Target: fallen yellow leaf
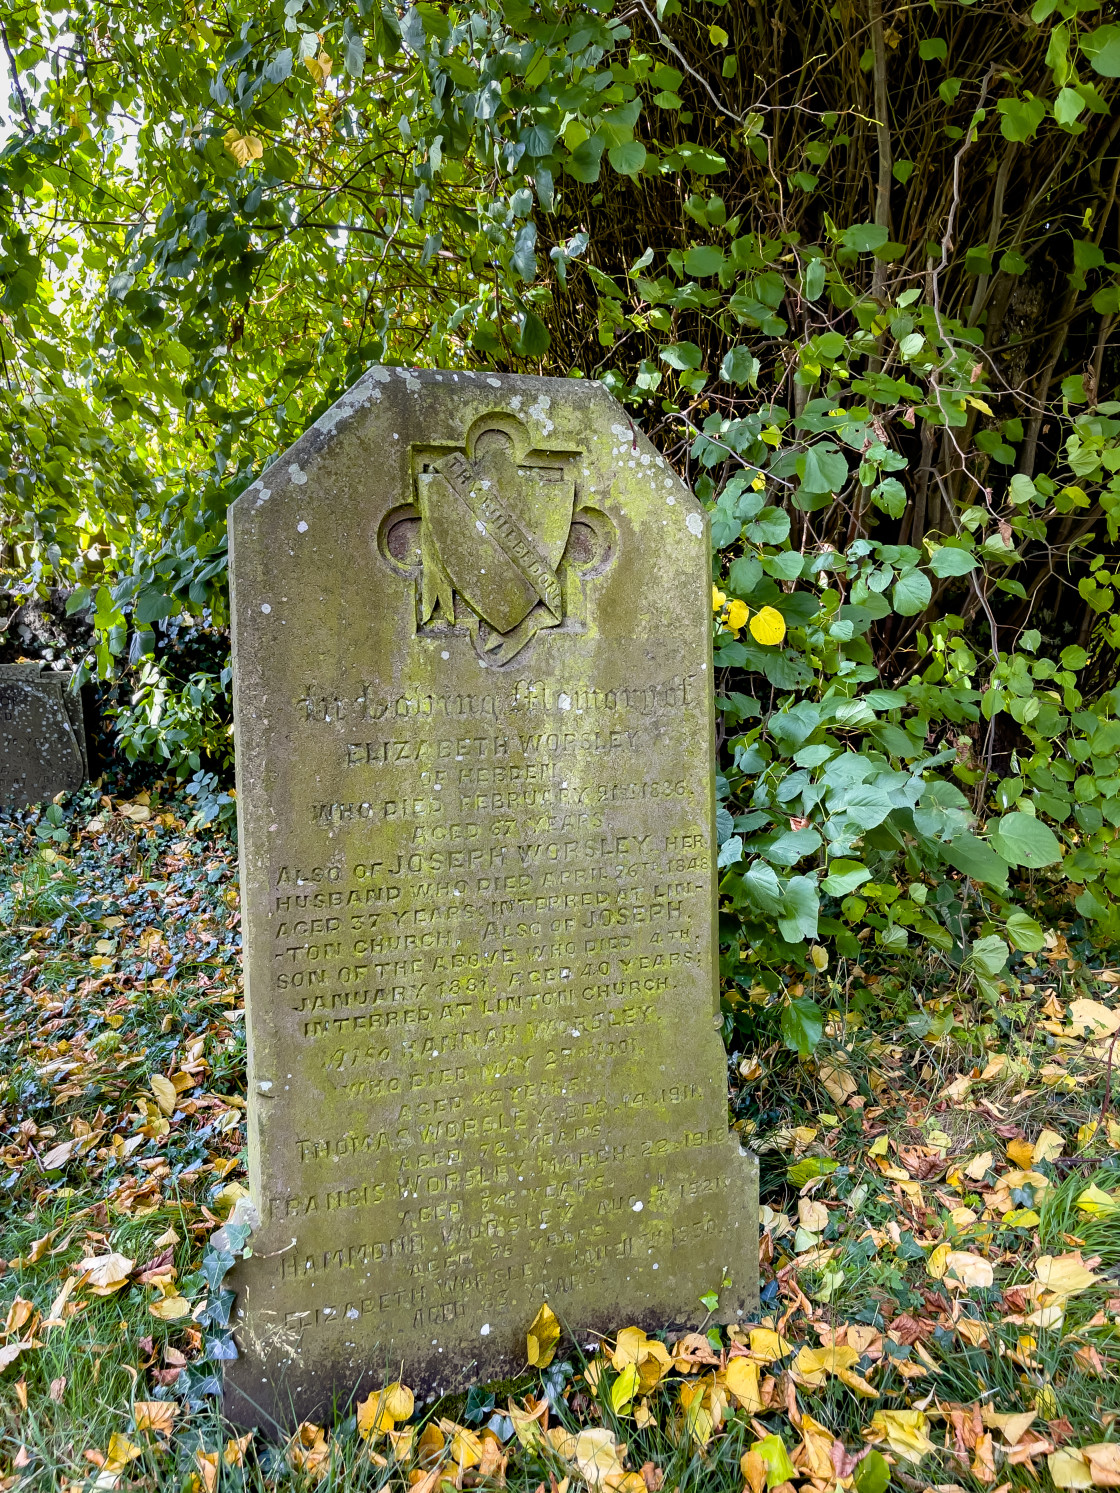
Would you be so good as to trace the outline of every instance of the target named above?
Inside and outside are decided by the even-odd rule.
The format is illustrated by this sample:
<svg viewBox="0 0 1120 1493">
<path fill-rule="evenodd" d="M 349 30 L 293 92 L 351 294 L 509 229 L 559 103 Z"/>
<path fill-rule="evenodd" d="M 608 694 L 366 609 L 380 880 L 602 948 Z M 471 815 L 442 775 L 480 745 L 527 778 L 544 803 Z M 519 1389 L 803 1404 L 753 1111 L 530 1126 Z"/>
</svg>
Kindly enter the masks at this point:
<svg viewBox="0 0 1120 1493">
<path fill-rule="evenodd" d="M 1120 1210 L 1120 1201 L 1114 1196 L 1106 1192 L 1095 1184 L 1090 1184 L 1077 1196 L 1076 1205 L 1079 1210 L 1090 1216 L 1099 1216 L 1112 1213 Z"/>
<path fill-rule="evenodd" d="M 623 1461 L 624 1449 L 615 1442 L 612 1432 L 606 1428 L 593 1428 L 582 1431 L 574 1437 L 574 1444 L 569 1459 L 574 1461 L 584 1479 L 592 1489 L 602 1487 L 606 1479 L 621 1476 L 624 1471 Z"/>
<path fill-rule="evenodd" d="M 1081 1450 L 1070 1447 L 1062 1447 L 1050 1453 L 1047 1458 L 1050 1475 L 1055 1487 L 1059 1489 L 1078 1489 L 1091 1488 L 1093 1484 L 1093 1474 L 1087 1458 Z"/>
<path fill-rule="evenodd" d="M 543 1304 L 540 1308 L 528 1330 L 527 1339 L 527 1358 L 530 1366 L 544 1368 L 551 1363 L 561 1336 L 560 1324 L 548 1304 Z"/>
<path fill-rule="evenodd" d="M 1028 1169 L 1032 1166 L 1034 1158 L 1034 1146 L 1023 1138 L 1016 1138 L 1009 1142 L 1006 1149 L 1008 1157 L 1019 1167 L 1023 1169 Z"/>
<path fill-rule="evenodd" d="M 739 1403 L 741 1408 L 749 1414 L 761 1413 L 764 1408 L 760 1393 L 759 1376 L 759 1367 L 757 1363 L 742 1356 L 736 1356 L 731 1359 L 723 1376 L 726 1387 Z"/>
<path fill-rule="evenodd" d="M 1094 1444 L 1081 1449 L 1088 1463 L 1093 1478 L 1094 1486 L 1106 1488 L 1120 1488 L 1120 1442 Z"/>
<path fill-rule="evenodd" d="M 885 1439 L 893 1452 L 904 1460 L 917 1464 L 934 1448 L 927 1434 L 929 1422 L 923 1411 L 912 1410 L 881 1410 L 876 1412 L 865 1436 L 869 1439 L 880 1440 Z"/>
<path fill-rule="evenodd" d="M 967 1289 L 991 1287 L 994 1283 L 994 1272 L 991 1262 L 976 1254 L 969 1251 L 950 1251 L 945 1260 L 945 1280 L 951 1284 L 955 1281 Z"/>
<path fill-rule="evenodd" d="M 824 1385 L 829 1374 L 838 1374 L 853 1367 L 858 1361 L 859 1355 L 855 1349 L 847 1345 L 814 1348 L 802 1347 L 793 1361 L 791 1373 L 796 1381 L 812 1388 L 818 1388 Z"/>
<path fill-rule="evenodd" d="M 1068 1008 L 1068 1017 L 1075 1029 L 1086 1032 L 1093 1037 L 1109 1036 L 1120 1030 L 1120 1009 L 1114 1010 L 1100 1002 L 1089 998 L 1082 998 L 1071 1002 Z"/>
<path fill-rule="evenodd" d="M 176 1401 L 136 1401 L 132 1407 L 137 1431 L 151 1430 L 159 1434 L 169 1436 L 180 1408 Z"/>
<path fill-rule="evenodd" d="M 149 1313 L 159 1319 L 165 1321 L 171 1321 L 180 1320 L 190 1315 L 190 1302 L 185 1298 L 178 1295 L 170 1295 L 149 1304 Z"/>
<path fill-rule="evenodd" d="M 986 1404 L 981 1411 L 983 1423 L 990 1428 L 994 1428 L 1000 1431 L 1008 1445 L 1012 1446 L 1017 1443 L 1033 1423 L 1036 1418 L 1036 1412 L 1031 1411 L 1019 1412 L 1001 1412 Z"/>
<path fill-rule="evenodd" d="M 135 1261 L 121 1254 L 111 1253 L 103 1256 L 85 1258 L 75 1267 L 81 1276 L 85 1276 L 84 1287 L 93 1295 L 107 1296 L 116 1292 L 126 1283 L 134 1267 Z"/>
<path fill-rule="evenodd" d="M 132 1461 L 143 1455 L 144 1448 L 129 1441 L 127 1437 L 115 1431 L 111 1436 L 103 1469 L 109 1472 L 117 1472 L 122 1470 Z"/>
<path fill-rule="evenodd" d="M 1036 1278 L 1045 1289 L 1062 1296 L 1070 1296 L 1078 1294 L 1097 1282 L 1099 1277 L 1085 1267 L 1079 1251 L 1058 1257 L 1042 1256 L 1035 1263 Z"/>
<path fill-rule="evenodd" d="M 749 1336 L 751 1353 L 766 1363 L 771 1363 L 783 1358 L 792 1351 L 792 1345 L 771 1328 L 760 1327 L 751 1329 Z"/>
<path fill-rule="evenodd" d="M 395 1382 L 373 1393 L 357 1406 L 357 1418 L 359 1434 L 363 1439 L 369 1439 L 372 1434 L 376 1438 L 385 1433 L 394 1430 L 397 1422 L 405 1421 L 412 1415 L 415 1405 L 413 1391 L 399 1382 Z"/>
<path fill-rule="evenodd" d="M 1032 1155 L 1032 1166 L 1044 1161 L 1051 1162 L 1061 1156 L 1064 1144 L 1061 1136 L 1055 1131 L 1048 1129 L 1044 1129 L 1039 1136 L 1034 1145 Z"/>
</svg>

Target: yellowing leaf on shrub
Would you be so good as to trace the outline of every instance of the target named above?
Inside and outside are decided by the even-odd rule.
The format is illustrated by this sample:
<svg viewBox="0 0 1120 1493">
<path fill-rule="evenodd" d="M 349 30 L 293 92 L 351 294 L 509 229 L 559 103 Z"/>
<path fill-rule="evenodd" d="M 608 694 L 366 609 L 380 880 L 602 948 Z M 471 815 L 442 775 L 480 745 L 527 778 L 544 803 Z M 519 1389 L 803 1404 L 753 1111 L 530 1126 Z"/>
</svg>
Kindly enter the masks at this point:
<svg viewBox="0 0 1120 1493">
<path fill-rule="evenodd" d="M 917 1464 L 934 1448 L 928 1436 L 928 1419 L 922 1411 L 912 1410 L 881 1410 L 876 1412 L 868 1429 L 864 1434 L 867 1439 L 877 1441 L 886 1440 L 892 1452 L 907 1461 Z"/>
<path fill-rule="evenodd" d="M 778 610 L 769 606 L 764 606 L 750 619 L 749 630 L 758 643 L 768 646 L 780 644 L 784 639 L 786 632 L 785 620 Z"/>
<path fill-rule="evenodd" d="M 317 57 L 306 57 L 304 61 L 316 85 L 322 88 L 331 72 L 333 64 L 331 57 L 322 49 Z"/>
<path fill-rule="evenodd" d="M 263 155 L 263 143 L 260 138 L 250 134 L 242 134 L 238 127 L 232 126 L 223 137 L 226 148 L 234 158 L 239 167 L 244 167 L 252 160 L 259 160 Z"/>
<path fill-rule="evenodd" d="M 726 624 L 729 630 L 737 633 L 748 620 L 749 610 L 744 602 L 738 599 L 732 599 L 728 605 L 726 616 Z"/>
<path fill-rule="evenodd" d="M 548 1366 L 552 1360 L 561 1335 L 560 1323 L 548 1304 L 543 1304 L 536 1315 L 528 1330 L 527 1339 L 527 1357 L 529 1366 L 543 1368 Z"/>
</svg>

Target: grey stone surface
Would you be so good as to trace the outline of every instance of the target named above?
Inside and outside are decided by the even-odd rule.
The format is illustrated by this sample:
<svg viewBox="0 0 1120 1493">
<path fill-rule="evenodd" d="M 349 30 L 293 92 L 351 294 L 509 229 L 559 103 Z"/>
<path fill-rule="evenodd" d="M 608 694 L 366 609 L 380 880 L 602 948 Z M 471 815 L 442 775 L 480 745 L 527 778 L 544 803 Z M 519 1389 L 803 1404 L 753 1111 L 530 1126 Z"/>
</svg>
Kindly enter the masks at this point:
<svg viewBox="0 0 1120 1493">
<path fill-rule="evenodd" d="M 48 801 L 61 792 L 78 788 L 88 775 L 81 695 L 68 689 L 72 674 L 47 670 L 39 663 L 0 666 L 0 808 L 13 809 Z"/>
<path fill-rule="evenodd" d="M 702 512 L 685 487 L 602 387 L 591 382 L 373 369 L 237 501 L 231 513 L 236 723 L 249 1045 L 249 1136 L 254 1255 L 235 1269 L 237 1361 L 227 1368 L 227 1409 L 243 1423 L 292 1424 L 396 1376 L 426 1394 L 523 1367 L 526 1328 L 544 1299 L 571 1330 L 698 1324 L 701 1294 L 717 1289 L 722 1318 L 742 1319 L 757 1304 L 757 1166 L 727 1131 L 726 1059 L 718 1031 L 709 548 Z"/>
</svg>

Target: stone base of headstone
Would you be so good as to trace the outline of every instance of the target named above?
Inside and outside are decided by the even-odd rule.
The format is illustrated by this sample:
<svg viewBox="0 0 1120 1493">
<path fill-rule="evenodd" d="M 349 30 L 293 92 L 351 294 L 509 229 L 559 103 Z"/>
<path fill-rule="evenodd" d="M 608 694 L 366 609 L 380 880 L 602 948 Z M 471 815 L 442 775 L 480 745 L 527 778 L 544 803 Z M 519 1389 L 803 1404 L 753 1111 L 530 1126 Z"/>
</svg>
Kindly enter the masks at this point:
<svg viewBox="0 0 1120 1493">
<path fill-rule="evenodd" d="M 17 809 L 52 800 L 58 793 L 77 789 L 89 775 L 81 693 L 69 689 L 72 673 L 47 670 L 40 662 L 0 666 L 0 809 Z"/>
<path fill-rule="evenodd" d="M 232 506 L 230 524 L 241 868 L 249 1056 L 249 1191 L 261 1224 L 232 1276 L 239 1360 L 226 1368 L 227 1410 L 238 1421 L 277 1429 L 330 1414 L 397 1377 L 425 1396 L 523 1369 L 526 1329 L 545 1300 L 581 1344 L 630 1324 L 656 1329 L 701 1326 L 714 1291 L 717 1320 L 744 1321 L 757 1309 L 757 1166 L 727 1129 L 726 1056 L 719 1032 L 710 548 L 703 511 L 670 467 L 603 388 L 593 382 L 374 368 Z"/>
</svg>

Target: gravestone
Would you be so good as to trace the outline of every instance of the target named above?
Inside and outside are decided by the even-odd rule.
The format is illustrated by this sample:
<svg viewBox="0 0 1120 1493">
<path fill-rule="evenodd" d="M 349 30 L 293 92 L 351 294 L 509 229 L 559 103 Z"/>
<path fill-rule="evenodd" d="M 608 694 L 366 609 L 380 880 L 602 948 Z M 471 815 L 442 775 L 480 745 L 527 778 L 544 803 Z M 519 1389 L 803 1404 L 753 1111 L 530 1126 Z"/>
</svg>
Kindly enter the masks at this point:
<svg viewBox="0 0 1120 1493">
<path fill-rule="evenodd" d="M 81 694 L 69 690 L 72 672 L 45 671 L 40 662 L 22 664 L 0 666 L 0 809 L 15 809 L 52 800 L 58 793 L 77 789 L 88 777 Z"/>
<path fill-rule="evenodd" d="M 244 1424 L 292 1423 L 395 1377 L 426 1394 L 524 1368 L 526 1329 L 544 1299 L 571 1330 L 697 1324 L 707 1316 L 699 1297 L 716 1290 L 721 1320 L 742 1319 L 757 1303 L 757 1166 L 727 1131 L 726 1062 L 718 1022 L 709 543 L 698 503 L 603 387 L 591 382 L 374 368 L 234 503 L 230 518 L 237 750 L 249 1059 L 249 1151 L 253 1257 L 235 1269 L 237 1362 L 227 1368 L 227 1410 Z"/>
</svg>

